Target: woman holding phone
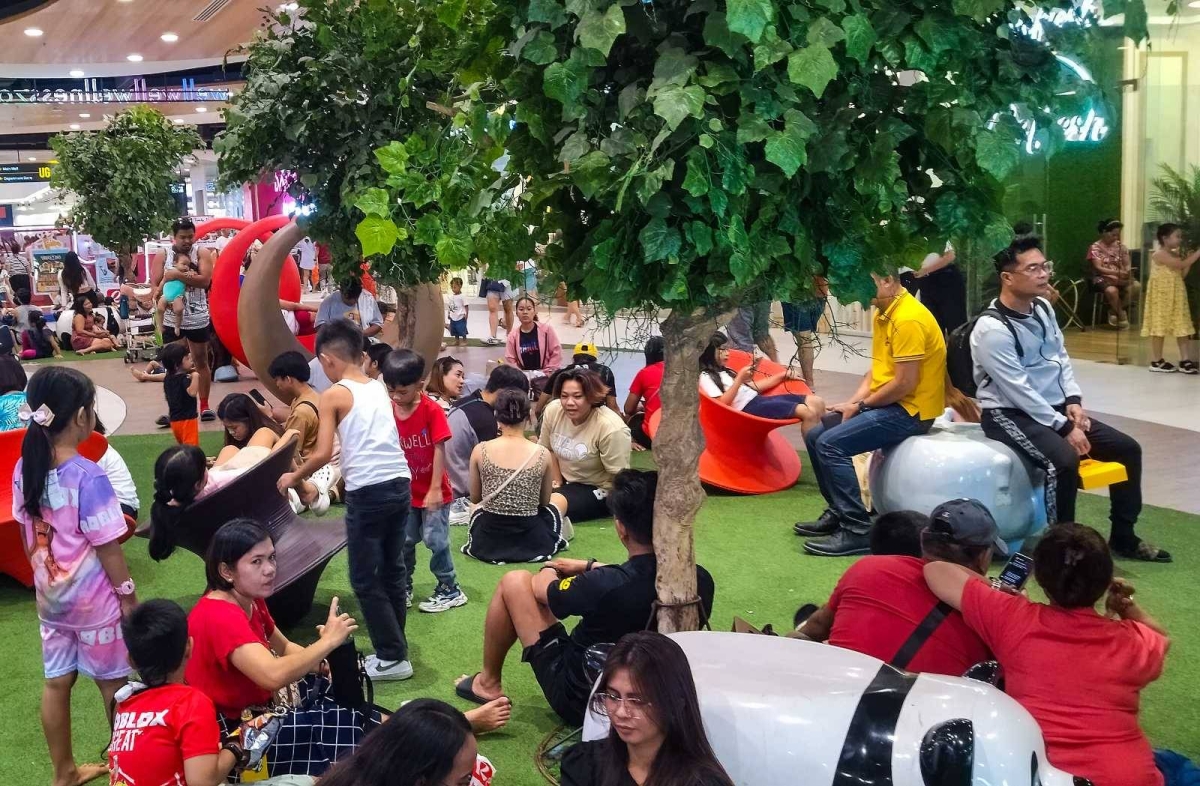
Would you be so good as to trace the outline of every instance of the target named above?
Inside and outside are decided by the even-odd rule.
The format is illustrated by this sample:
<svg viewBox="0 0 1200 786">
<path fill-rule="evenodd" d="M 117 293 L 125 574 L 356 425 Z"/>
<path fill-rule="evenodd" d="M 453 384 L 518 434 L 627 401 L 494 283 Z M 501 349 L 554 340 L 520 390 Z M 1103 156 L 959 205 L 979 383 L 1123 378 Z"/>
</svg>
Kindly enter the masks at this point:
<svg viewBox="0 0 1200 786">
<path fill-rule="evenodd" d="M 726 347 L 729 339 L 721 333 L 714 333 L 708 346 L 700 356 L 700 392 L 736 410 L 758 417 L 775 420 L 799 419 L 804 433 L 817 424 L 825 413 L 825 402 L 815 394 L 803 395 L 786 393 L 763 395 L 760 391 L 769 391 L 787 380 L 800 379 L 800 375 L 789 369 L 758 381 L 753 380 L 758 360 L 735 373 L 726 366 L 730 352 Z"/>
</svg>

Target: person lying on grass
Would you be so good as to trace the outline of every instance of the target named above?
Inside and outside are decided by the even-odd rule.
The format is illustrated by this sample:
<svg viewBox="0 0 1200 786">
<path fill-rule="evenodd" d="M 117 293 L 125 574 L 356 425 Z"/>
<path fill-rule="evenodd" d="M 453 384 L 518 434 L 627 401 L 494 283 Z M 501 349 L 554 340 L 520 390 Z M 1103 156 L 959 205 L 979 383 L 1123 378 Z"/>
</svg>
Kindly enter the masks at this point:
<svg viewBox="0 0 1200 786">
<path fill-rule="evenodd" d="M 485 618 L 482 672 L 460 678 L 455 691 L 463 699 L 482 704 L 504 696 L 502 671 L 507 652 L 518 640 L 524 648 L 522 660 L 529 663 L 550 706 L 568 725 L 581 726 L 595 675 L 586 674 L 585 658 L 589 646 L 617 642 L 625 634 L 644 630 L 652 619 L 657 566 L 653 545 L 653 502 L 657 487 L 658 473 L 625 469 L 616 474 L 607 500 L 615 520 L 615 530 L 629 557 L 622 565 L 603 565 L 594 560 L 564 559 L 550 561 L 536 574 L 521 570 L 504 574 L 492 598 Z M 697 588 L 705 619 L 711 612 L 714 593 L 713 579 L 703 567 L 697 565 Z M 561 619 L 578 615 L 582 618 L 569 635 Z"/>
</svg>

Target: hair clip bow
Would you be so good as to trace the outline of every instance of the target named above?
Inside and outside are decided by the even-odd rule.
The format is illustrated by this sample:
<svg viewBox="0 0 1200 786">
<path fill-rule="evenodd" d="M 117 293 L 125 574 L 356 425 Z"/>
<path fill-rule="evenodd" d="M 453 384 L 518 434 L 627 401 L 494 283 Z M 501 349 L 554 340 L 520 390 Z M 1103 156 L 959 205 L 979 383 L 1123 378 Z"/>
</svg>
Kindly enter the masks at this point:
<svg viewBox="0 0 1200 786">
<path fill-rule="evenodd" d="M 21 405 L 18 412 L 18 419 L 23 423 L 27 424 L 31 422 L 35 423 L 43 427 L 50 427 L 54 420 L 55 415 L 51 409 L 44 403 L 35 410 L 26 403 Z"/>
</svg>

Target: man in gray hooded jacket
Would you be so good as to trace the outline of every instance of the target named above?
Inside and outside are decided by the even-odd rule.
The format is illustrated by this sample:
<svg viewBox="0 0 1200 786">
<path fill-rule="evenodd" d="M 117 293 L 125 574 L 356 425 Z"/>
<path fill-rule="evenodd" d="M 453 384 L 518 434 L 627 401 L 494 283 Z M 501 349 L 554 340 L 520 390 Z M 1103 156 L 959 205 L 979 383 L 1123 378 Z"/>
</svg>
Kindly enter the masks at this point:
<svg viewBox="0 0 1200 786">
<path fill-rule="evenodd" d="M 1133 531 L 1142 506 L 1141 485 L 1142 459 L 1140 445 L 1131 437 L 1089 416 L 1082 407 L 1082 393 L 1075 379 L 1062 334 L 1049 301 L 1049 267 L 1037 236 L 1019 237 L 994 259 L 1001 286 L 1000 295 L 974 325 L 970 341 L 984 434 L 1007 445 L 1045 473 L 1046 516 L 1049 523 L 1074 522 L 1080 457 L 1123 463 L 1129 478 L 1110 487 L 1111 509 L 1110 547 L 1118 556 L 1148 561 L 1171 562 L 1169 553 L 1139 539 Z"/>
</svg>

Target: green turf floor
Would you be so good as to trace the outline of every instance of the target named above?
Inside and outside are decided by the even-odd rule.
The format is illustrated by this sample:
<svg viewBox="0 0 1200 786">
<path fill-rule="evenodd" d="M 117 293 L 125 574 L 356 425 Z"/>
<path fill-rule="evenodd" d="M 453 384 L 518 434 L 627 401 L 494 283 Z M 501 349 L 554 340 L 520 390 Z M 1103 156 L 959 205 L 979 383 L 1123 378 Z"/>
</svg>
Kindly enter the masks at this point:
<svg viewBox="0 0 1200 786">
<path fill-rule="evenodd" d="M 727 630 L 735 614 L 758 624 L 786 625 L 798 604 L 824 600 L 850 560 L 804 556 L 790 526 L 795 519 L 817 516 L 823 505 L 807 471 L 797 486 L 785 492 L 757 497 L 711 496 L 705 505 L 696 525 L 696 555 L 717 581 L 713 627 Z M 1144 692 L 1142 719 L 1153 743 L 1200 758 L 1200 713 L 1196 685 L 1200 684 L 1200 628 L 1196 624 L 1197 528 L 1200 517 L 1159 509 L 1147 509 L 1138 531 L 1175 554 L 1173 566 L 1119 562 L 1120 572 L 1136 584 L 1140 601 L 1172 631 L 1174 642 L 1164 676 Z M 0 647 L 4 663 L 0 713 L 10 724 L 0 747 L 0 784 L 42 784 L 50 782 L 45 745 L 37 719 L 41 679 L 40 643 L 32 594 L 0 576 Z M 453 696 L 452 682 L 461 674 L 479 670 L 482 622 L 488 599 L 504 569 L 469 560 L 456 552 L 455 564 L 470 604 L 439 615 L 410 614 L 407 630 L 416 674 L 409 682 L 378 685 L 377 702 L 390 706 L 420 696 L 438 697 L 465 706 Z M 531 673 L 513 650 L 504 682 L 515 707 L 508 728 L 482 738 L 480 748 L 499 768 L 499 785 L 533 786 L 542 782 L 532 762 L 537 745 L 558 723 L 543 701 Z M 159 565 L 147 558 L 144 541 L 134 538 L 124 548 L 142 598 L 169 597 L 189 608 L 204 587 L 202 562 L 191 553 L 181 552 Z M 81 680 L 74 695 L 74 728 L 77 760 L 97 760 L 108 735 L 95 686 Z M 171 442 L 168 435 L 114 437 L 113 442 L 127 460 L 147 509 L 151 492 L 153 458 Z M 569 555 L 618 562 L 624 557 L 609 521 L 579 525 Z M 317 596 L 317 609 L 339 594 L 344 608 L 357 613 L 343 552 L 326 570 Z M 1079 507 L 1084 521 L 1103 529 L 1107 499 L 1084 494 Z M 432 591 L 435 581 L 424 564 L 416 572 L 417 595 Z M 315 609 L 304 626 L 290 632 L 294 640 L 309 641 L 319 615 Z M 215 453 L 219 434 L 203 434 L 206 449 Z M 455 527 L 453 536 L 456 547 L 465 540 L 465 528 Z M 648 465 L 648 454 L 635 454 L 635 464 Z M 368 645 L 365 633 L 359 636 L 360 646 Z"/>
</svg>

